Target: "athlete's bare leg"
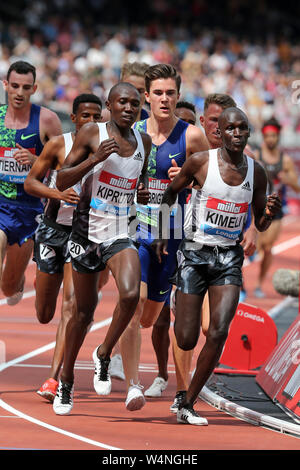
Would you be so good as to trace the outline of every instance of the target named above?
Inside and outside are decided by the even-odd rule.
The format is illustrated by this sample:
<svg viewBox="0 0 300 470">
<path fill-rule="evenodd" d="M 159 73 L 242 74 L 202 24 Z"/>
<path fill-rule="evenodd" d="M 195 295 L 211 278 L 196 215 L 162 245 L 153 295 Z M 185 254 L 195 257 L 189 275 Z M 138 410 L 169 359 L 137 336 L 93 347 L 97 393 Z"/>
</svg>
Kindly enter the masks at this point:
<svg viewBox="0 0 300 470">
<path fill-rule="evenodd" d="M 196 370 L 186 394 L 186 403 L 192 405 L 196 400 L 199 393 L 205 384 L 218 362 L 228 335 L 229 326 L 234 315 L 238 304 L 240 288 L 234 285 L 228 285 L 224 286 L 210 286 L 209 291 L 210 317 L 210 322 L 205 344 L 200 353 L 197 362 Z M 200 330 L 200 312 L 203 300 L 203 297 L 189 294 L 184 294 L 178 290 L 177 296 L 176 311 L 175 332 L 179 346 L 183 349 L 188 350 L 192 349 L 196 346 Z"/>
<path fill-rule="evenodd" d="M 2 274 L 3 270 L 3 266 L 6 252 L 7 244 L 7 237 L 5 233 L 1 230 L 0 231 L 0 286 L 1 284 Z"/>
<path fill-rule="evenodd" d="M 139 382 L 138 373 L 138 369 L 140 360 L 141 338 L 140 325 L 146 328 L 152 326 L 159 314 L 163 305 L 163 302 L 156 302 L 147 300 L 147 284 L 141 281 L 140 296 L 140 300 L 135 310 L 133 317 L 121 338 L 120 344 L 124 370 L 127 386 L 128 388 L 132 380 L 135 384 Z"/>
<path fill-rule="evenodd" d="M 59 373 L 63 362 L 65 341 L 66 329 L 68 323 L 71 317 L 74 312 L 75 306 L 74 289 L 72 275 L 72 268 L 71 263 L 66 263 L 64 267 L 63 290 L 62 307 L 61 312 L 61 316 L 57 330 L 56 337 L 56 343 L 55 347 L 51 366 L 50 377 L 58 380 Z"/>
<path fill-rule="evenodd" d="M 6 297 L 9 297 L 18 292 L 22 290 L 24 285 L 25 279 L 25 272 L 29 262 L 32 255 L 33 247 L 33 240 L 31 239 L 21 245 L 15 244 L 7 247 L 6 252 L 6 260 L 4 269 L 2 273 L 1 287 L 3 292 Z"/>
<path fill-rule="evenodd" d="M 153 326 L 152 333 L 152 342 L 156 356 L 157 360 L 158 368 L 158 377 L 162 377 L 166 382 L 168 379 L 168 352 L 170 344 L 169 330 L 170 326 L 170 309 L 169 305 L 164 305 L 160 313 L 158 318 Z"/>
<path fill-rule="evenodd" d="M 42 272 L 38 268 L 36 271 L 36 281 L 35 285 L 36 289 L 36 297 L 35 304 L 37 317 L 40 323 L 47 323 L 51 321 L 55 313 L 58 294 L 62 283 L 64 274 L 62 273 L 57 273 L 51 274 Z"/>
<path fill-rule="evenodd" d="M 281 220 L 274 220 L 268 229 L 264 232 L 260 232 L 258 236 L 258 251 L 261 253 L 262 259 L 260 263 L 260 267 L 257 285 L 256 287 L 261 289 L 264 281 L 266 277 L 272 263 L 273 258 L 272 249 L 275 242 L 277 240 L 281 230 L 282 222 Z"/>
</svg>

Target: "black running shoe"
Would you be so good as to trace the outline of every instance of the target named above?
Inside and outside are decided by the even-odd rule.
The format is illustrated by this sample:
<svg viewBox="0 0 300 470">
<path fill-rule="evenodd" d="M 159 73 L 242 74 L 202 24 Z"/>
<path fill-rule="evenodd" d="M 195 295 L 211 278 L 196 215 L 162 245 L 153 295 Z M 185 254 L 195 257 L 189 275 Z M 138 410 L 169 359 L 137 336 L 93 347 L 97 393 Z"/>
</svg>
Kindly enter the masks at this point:
<svg viewBox="0 0 300 470">
<path fill-rule="evenodd" d="M 178 410 L 180 404 L 183 403 L 184 400 L 186 396 L 186 391 L 178 391 L 175 396 L 173 404 L 170 406 L 170 410 L 171 412 L 176 414 Z"/>
</svg>

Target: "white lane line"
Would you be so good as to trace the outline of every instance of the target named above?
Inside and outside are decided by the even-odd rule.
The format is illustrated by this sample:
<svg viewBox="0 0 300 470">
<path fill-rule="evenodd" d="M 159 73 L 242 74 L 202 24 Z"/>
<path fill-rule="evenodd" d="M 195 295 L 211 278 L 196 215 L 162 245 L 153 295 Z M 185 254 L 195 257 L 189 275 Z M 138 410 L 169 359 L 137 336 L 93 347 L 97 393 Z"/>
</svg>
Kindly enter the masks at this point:
<svg viewBox="0 0 300 470">
<path fill-rule="evenodd" d="M 300 244 L 300 236 L 297 236 L 280 243 L 276 245 L 272 248 L 272 253 L 275 255 L 294 247 Z M 243 267 L 246 267 L 261 260 L 261 255 L 257 255 L 253 261 L 250 261 L 247 257 L 244 262 Z"/>
<path fill-rule="evenodd" d="M 110 450 L 122 450 L 122 449 L 111 446 L 105 444 L 73 433 L 62 429 L 44 422 L 34 418 L 28 415 L 23 413 L 7 404 L 0 398 L 0 406 L 7 411 L 15 415 L 37 425 L 53 431 L 64 435 L 77 440 L 90 444 L 94 446 Z"/>
<path fill-rule="evenodd" d="M 25 361 L 29 359 L 45 352 L 55 347 L 55 341 L 44 346 L 18 357 L 10 361 L 0 364 L 0 372 L 4 370 L 9 367 L 13 366 L 21 362 Z M 112 317 L 111 317 L 104 320 L 95 324 L 91 327 L 90 331 L 94 331 L 100 328 L 102 328 L 110 324 L 112 319 Z"/>
<path fill-rule="evenodd" d="M 12 414 L 17 416 L 37 425 L 72 438 L 104 449 L 113 450 L 122 450 L 122 449 L 107 445 L 107 444 L 86 438 L 83 436 L 78 435 L 36 419 L 12 407 L 5 402 L 0 398 L 0 407 L 1 407 Z M 0 372 L 23 361 L 35 356 L 39 355 L 55 346 L 55 341 L 45 346 L 37 349 L 31 352 L 18 357 L 10 361 L 5 363 L 0 366 Z M 90 331 L 94 331 L 100 328 L 103 328 L 111 323 L 112 317 L 111 317 L 104 320 L 93 325 Z"/>
</svg>

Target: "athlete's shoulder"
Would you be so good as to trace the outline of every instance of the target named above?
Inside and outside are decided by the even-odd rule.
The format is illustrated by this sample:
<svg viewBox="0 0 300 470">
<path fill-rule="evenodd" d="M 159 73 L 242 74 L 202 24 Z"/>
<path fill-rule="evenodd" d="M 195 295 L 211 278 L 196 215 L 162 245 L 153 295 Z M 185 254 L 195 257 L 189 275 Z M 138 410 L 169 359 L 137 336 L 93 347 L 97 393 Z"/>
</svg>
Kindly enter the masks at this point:
<svg viewBox="0 0 300 470">
<path fill-rule="evenodd" d="M 207 139 L 203 131 L 198 127 L 194 125 L 190 124 L 189 123 L 186 133 L 187 149 L 190 150 L 190 154 L 200 151 L 200 152 L 205 151 L 209 149 L 209 144 Z"/>
<path fill-rule="evenodd" d="M 40 131 L 41 137 L 45 137 L 45 140 L 49 140 L 51 137 L 56 136 L 62 134 L 62 127 L 61 122 L 57 114 L 53 111 L 45 107 L 41 106 L 40 109 Z"/>
</svg>

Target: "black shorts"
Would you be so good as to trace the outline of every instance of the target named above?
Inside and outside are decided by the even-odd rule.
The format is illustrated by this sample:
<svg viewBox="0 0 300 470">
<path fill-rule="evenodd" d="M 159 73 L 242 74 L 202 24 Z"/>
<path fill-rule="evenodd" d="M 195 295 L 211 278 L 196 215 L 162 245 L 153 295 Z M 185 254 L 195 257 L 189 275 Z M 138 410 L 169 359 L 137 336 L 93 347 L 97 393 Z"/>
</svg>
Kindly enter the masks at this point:
<svg viewBox="0 0 300 470">
<path fill-rule="evenodd" d="M 216 247 L 212 247 L 205 245 L 202 246 L 198 244 L 198 249 L 196 243 L 188 240 L 183 240 L 179 247 L 177 254 L 177 269 L 172 281 L 183 293 L 199 295 L 204 295 L 210 285 L 231 285 L 242 286 L 242 267 L 244 259 L 244 253 L 243 248 L 239 245 L 226 248 Z"/>
<path fill-rule="evenodd" d="M 100 244 L 93 242 L 81 236 L 74 232 L 72 232 L 68 243 L 70 255 L 71 255 L 73 268 L 78 272 L 87 274 L 101 271 L 105 269 L 107 261 L 115 254 L 125 249 L 130 248 L 134 249 L 137 253 L 136 245 L 132 239 L 128 238 L 119 239 L 114 241 L 100 243 Z"/>
<path fill-rule="evenodd" d="M 36 263 L 39 270 L 42 272 L 50 274 L 63 273 L 65 263 L 70 262 L 71 260 L 68 250 L 68 242 L 71 231 L 71 226 L 60 225 L 53 222 L 45 217 L 44 216 L 36 231 L 34 242 L 34 255 L 33 259 Z"/>
</svg>

